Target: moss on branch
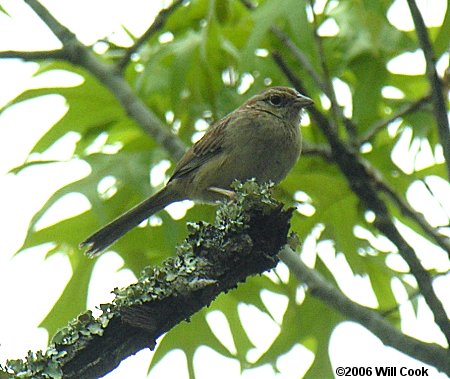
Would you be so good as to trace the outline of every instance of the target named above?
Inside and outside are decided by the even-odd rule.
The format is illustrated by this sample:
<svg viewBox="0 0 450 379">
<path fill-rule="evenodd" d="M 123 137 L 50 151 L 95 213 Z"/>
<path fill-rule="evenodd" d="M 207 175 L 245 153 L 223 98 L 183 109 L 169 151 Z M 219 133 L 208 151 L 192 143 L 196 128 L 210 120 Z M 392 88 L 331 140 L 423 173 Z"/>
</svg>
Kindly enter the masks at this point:
<svg viewBox="0 0 450 379">
<path fill-rule="evenodd" d="M 95 318 L 90 310 L 81 314 L 54 336 L 46 352 L 29 353 L 25 360 L 9 360 L 4 371 L 14 377 L 27 378 L 97 378 L 114 369 L 122 360 L 144 348 L 154 349 L 158 337 L 209 304 L 222 292 L 228 292 L 249 276 L 259 274 L 276 266 L 280 249 L 287 241 L 292 210 L 283 210 L 282 205 L 271 197 L 271 185 L 260 185 L 253 181 L 234 183 L 236 195 L 231 201 L 222 203 L 218 208 L 214 225 L 203 222 L 188 224 L 189 234 L 185 241 L 177 247 L 177 255 L 169 258 L 158 267 L 146 267 L 137 282 L 125 288 L 114 289 L 115 298 L 112 303 L 100 305 L 101 315 Z"/>
</svg>

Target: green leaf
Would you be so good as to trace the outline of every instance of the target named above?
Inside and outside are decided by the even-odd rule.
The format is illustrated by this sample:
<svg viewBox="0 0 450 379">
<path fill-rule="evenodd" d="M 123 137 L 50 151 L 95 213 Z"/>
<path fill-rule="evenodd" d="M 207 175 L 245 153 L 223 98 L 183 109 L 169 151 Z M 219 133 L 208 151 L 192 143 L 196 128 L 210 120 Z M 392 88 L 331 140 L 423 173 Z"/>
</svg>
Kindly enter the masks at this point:
<svg viewBox="0 0 450 379">
<path fill-rule="evenodd" d="M 174 328 L 158 343 L 157 348 L 151 362 L 149 369 L 150 372 L 159 361 L 169 352 L 175 349 L 181 349 L 184 353 L 187 359 L 190 378 L 195 378 L 193 364 L 194 353 L 200 345 L 204 345 L 227 357 L 232 357 L 226 348 L 220 342 L 211 330 L 205 319 L 206 310 L 202 310 L 193 315 L 189 322 L 182 322 Z"/>
<path fill-rule="evenodd" d="M 396 276 L 393 271 L 388 268 L 385 261 L 387 255 L 380 253 L 373 255 L 367 255 L 364 257 L 365 265 L 365 270 L 370 279 L 371 285 L 378 302 L 380 310 L 388 310 L 397 306 L 397 302 L 392 290 L 391 282 L 393 277 Z"/>
<path fill-rule="evenodd" d="M 6 16 L 10 16 L 8 12 L 6 10 L 1 4 L 0 6 L 0 12 L 6 15 Z"/>
<path fill-rule="evenodd" d="M 360 55 L 370 55 L 376 57 L 380 57 L 387 53 L 390 54 L 398 49 L 407 45 L 407 41 L 402 33 L 390 25 L 386 17 L 386 12 L 391 3 L 387 1 L 380 1 L 376 2 L 369 0 L 364 0 L 355 2 L 345 1 L 341 2 L 328 13 L 334 18 L 340 29 L 339 36 L 344 44 L 343 48 L 348 61 L 352 61 L 356 57 Z"/>
<path fill-rule="evenodd" d="M 279 51 L 295 76 L 299 78 L 326 118 L 330 118 L 318 86 L 286 47 L 270 32 L 273 26 L 279 27 L 308 58 L 321 76 L 321 59 L 327 65 L 330 77 L 340 79 L 349 86 L 352 97 L 352 119 L 361 133 L 429 92 L 429 84 L 426 75 L 395 74 L 387 70 L 387 63 L 393 58 L 419 48 L 415 31 L 398 31 L 388 20 L 387 13 L 393 2 L 388 0 L 327 1 L 323 13 L 316 14 L 317 25 L 335 20 L 340 29 L 335 36 L 321 36 L 322 48 L 318 46 L 310 16 L 310 4 L 304 0 L 270 0 L 256 1 L 256 10 L 247 10 L 241 1 L 219 0 L 193 0 L 175 9 L 161 29 L 140 47 L 136 60 L 126 67 L 125 77 L 140 98 L 162 119 L 173 113 L 172 127 L 183 141 L 190 145 L 199 117 L 212 122 L 230 112 L 267 85 L 291 85 L 285 74 L 275 63 L 270 52 Z M 32 152 L 43 153 L 71 131 L 80 134 L 73 159 L 82 159 L 91 166 L 91 174 L 59 189 L 35 213 L 22 249 L 51 242 L 50 253 L 64 252 L 70 258 L 73 274 L 60 298 L 42 324 L 52 332 L 85 308 L 87 287 L 94 263 L 85 260 L 78 248 L 79 241 L 156 191 L 149 183 L 149 172 L 159 161 L 171 158 L 130 119 L 112 94 L 87 71 L 67 62 L 40 62 L 38 75 L 61 70 L 81 76 L 83 83 L 72 87 L 44 86 L 27 90 L 7 106 L 36 97 L 56 94 L 64 97 L 68 106 L 67 114 L 36 142 Z M 160 343 L 151 368 L 171 349 L 180 348 L 185 352 L 191 377 L 193 373 L 193 354 L 200 345 L 206 345 L 227 357 L 238 360 L 242 369 L 267 364 L 276 366 L 278 358 L 299 343 L 315 353 L 315 361 L 305 376 L 313 379 L 333 377 L 328 355 L 328 342 L 333 329 L 343 317 L 307 293 L 302 303 L 298 305 L 295 296 L 299 285 L 291 275 L 287 283 L 276 283 L 265 276 L 252 278 L 230 293 L 219 296 L 213 304 L 167 334 Z M 363 218 L 365 210 L 337 165 L 318 156 L 304 156 L 283 182 L 277 188 L 276 196 L 289 206 L 296 205 L 293 196 L 297 190 L 308 194 L 315 212 L 308 217 L 294 211 L 291 226 L 301 239 L 328 240 L 338 253 L 342 252 L 353 273 L 369 278 L 381 312 L 398 307 L 391 286 L 392 279 L 398 276 L 410 295 L 418 290 L 407 285 L 402 276 L 385 265 L 387 252 L 379 251 L 366 239 L 354 237 L 354 227 L 361 226 L 378 238 L 379 232 Z M 405 127 L 411 128 L 413 137 L 428 142 L 434 150 L 439 142 L 432 106 L 428 105 L 422 109 L 403 116 L 397 132 L 387 127 L 372 140 L 372 150 L 362 155 L 403 202 L 412 183 L 431 175 L 446 178 L 445 162 L 409 174 L 403 174 L 391 159 L 392 153 Z M 175 247 L 187 234 L 186 221 L 213 220 L 215 207 L 207 205 L 195 205 L 182 220 L 173 220 L 165 210 L 153 217 L 160 225 L 135 228 L 111 247 L 124 258 L 124 265 L 138 275 L 143 266 L 157 263 L 175 252 Z M 253 345 L 239 316 L 238 304 L 250 304 L 271 317 L 261 297 L 263 289 L 289 298 L 279 335 L 256 363 L 247 362 L 247 355 Z M 91 202 L 90 210 L 36 231 L 36 223 L 62 198 L 70 193 L 80 193 Z M 208 311 L 221 311 L 229 324 L 236 351 L 231 353 L 211 330 L 205 318 Z M 442 25 L 428 28 L 437 59 L 448 49 L 450 37 L 450 12 L 448 8 Z M 434 244 L 433 240 L 385 194 L 381 194 L 392 217 Z M 329 145 L 314 119 L 311 125 L 302 129 L 304 139 L 313 144 Z M 315 269 L 337 288 L 340 284 L 318 258 Z M 108 175 L 116 180 L 110 195 L 98 193 L 99 185 Z M 26 168 L 58 162 L 51 160 L 37 162 L 34 155 L 23 165 L 10 171 L 15 174 Z M 383 98 L 381 91 L 387 85 L 401 90 L 404 96 L 400 99 Z M 254 82 L 243 96 L 239 87 L 244 73 L 249 74 Z M 96 57 L 109 63 L 116 50 Z M 396 313 L 388 317 L 395 326 L 401 323 L 400 314 Z M 320 237 L 310 234 L 318 224 L 324 227 Z M 255 56 L 257 48 L 267 49 L 268 56 Z M 227 80 L 226 73 L 233 73 L 233 80 Z M 417 311 L 416 295 L 411 301 Z M 160 36 L 173 38 L 165 42 Z M 108 148 L 118 153 L 107 154 Z"/>
<path fill-rule="evenodd" d="M 56 333 L 58 329 L 66 325 L 68 321 L 74 318 L 79 314 L 86 310 L 87 293 L 92 270 L 95 262 L 79 254 L 71 259 L 73 274 L 59 298 L 40 325 L 46 329 L 51 337 Z"/>
<path fill-rule="evenodd" d="M 247 360 L 248 351 L 254 347 L 247 334 L 239 316 L 238 309 L 238 304 L 243 303 L 252 304 L 263 312 L 268 312 L 260 296 L 262 290 L 269 288 L 273 289 L 276 288 L 275 292 L 285 292 L 286 286 L 274 284 L 269 278 L 262 276 L 249 278 L 245 284 L 240 284 L 238 288 L 226 294 L 221 294 L 211 305 L 208 311 L 204 309 L 193 316 L 188 324 L 184 323 L 178 325 L 173 329 L 167 333 L 161 343 L 157 345 L 157 349 L 151 363 L 150 370 L 170 351 L 174 349 L 181 349 L 185 354 L 188 361 L 188 367 L 192 367 L 193 363 L 192 359 L 196 349 L 202 345 L 208 346 L 215 350 L 219 353 L 229 358 L 235 358 L 239 360 L 242 368 L 253 366 Z M 222 312 L 227 319 L 236 349 L 236 354 L 231 354 L 228 350 L 217 338 L 211 330 L 206 322 L 205 318 L 208 312 L 215 310 Z"/>
<path fill-rule="evenodd" d="M 306 298 L 301 304 L 297 304 L 295 296 L 295 290 L 289 294 L 289 303 L 286 311 L 284 315 L 280 333 L 270 347 L 255 363 L 256 367 L 268 363 L 275 366 L 277 360 L 281 355 L 287 353 L 296 344 L 300 343 L 310 350 L 315 354 L 315 359 L 312 365 L 309 369 L 306 377 L 313 378 L 325 378 L 332 377 L 332 370 L 328 355 L 328 344 L 331 333 L 342 318 L 336 311 L 325 306 L 322 302 L 307 294 Z M 319 259 L 316 269 L 322 272 L 328 272 L 327 277 L 331 275 Z M 291 285 L 295 285 L 296 278 L 290 280 Z"/>
<path fill-rule="evenodd" d="M 434 41 L 434 51 L 437 57 L 439 57 L 448 50 L 450 42 L 450 8 L 447 3 L 447 8 L 443 22 L 440 28 Z"/>
<path fill-rule="evenodd" d="M 55 70 L 64 70 L 82 76 L 84 80 L 82 84 L 72 87 L 46 87 L 28 90 L 13 100 L 12 104 L 16 103 L 29 99 L 51 94 L 58 94 L 62 96 L 66 99 L 69 108 L 65 116 L 52 127 L 35 145 L 32 152 L 43 152 L 58 140 L 69 132 L 75 132 L 79 133 L 83 136 L 93 132 L 97 136 L 111 125 L 126 120 L 129 127 L 135 127 L 134 122 L 128 119 L 124 111 L 110 92 L 98 81 L 81 69 L 65 63 L 55 62 L 41 67 L 40 74 Z"/>
<path fill-rule="evenodd" d="M 267 47 L 267 44 L 263 42 L 271 28 L 279 18 L 288 13 L 286 7 L 280 6 L 279 1 L 273 0 L 266 0 L 259 5 L 251 14 L 251 25 L 253 26 L 252 31 L 248 37 L 246 45 L 241 58 L 246 67 L 251 68 L 254 64 L 256 59 L 255 54 L 255 50 L 258 48 Z"/>
<path fill-rule="evenodd" d="M 350 63 L 350 67 L 355 77 L 355 83 L 353 91 L 353 120 L 363 129 L 365 129 L 379 119 L 381 114 L 381 90 L 386 80 L 387 72 L 383 61 L 372 55 L 360 55 Z"/>
<path fill-rule="evenodd" d="M 332 239 L 336 245 L 336 250 L 344 252 L 353 268 L 358 271 L 360 257 L 356 253 L 358 249 L 368 246 L 365 242 L 357 239 L 354 235 L 353 230 L 354 226 L 365 223 L 362 212 L 359 208 L 359 202 L 355 195 L 351 192 L 344 178 L 337 173 L 336 169 L 311 160 L 303 159 L 302 168 L 297 176 L 292 174 L 285 180 L 284 184 L 291 193 L 299 189 L 307 193 L 312 199 L 312 204 L 316 211 L 313 217 L 304 217 L 295 213 L 292 222 L 292 229 L 304 238 L 308 235 L 316 224 L 321 223 L 325 226 L 324 237 Z"/>
</svg>

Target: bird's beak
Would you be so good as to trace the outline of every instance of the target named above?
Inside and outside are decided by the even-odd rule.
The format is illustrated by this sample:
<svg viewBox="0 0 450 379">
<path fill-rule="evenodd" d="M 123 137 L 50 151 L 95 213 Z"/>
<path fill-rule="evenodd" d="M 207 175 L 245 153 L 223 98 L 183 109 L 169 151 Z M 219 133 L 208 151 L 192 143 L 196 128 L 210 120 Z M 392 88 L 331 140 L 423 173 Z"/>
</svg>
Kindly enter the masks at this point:
<svg viewBox="0 0 450 379">
<path fill-rule="evenodd" d="M 296 100 L 296 101 L 299 105 L 303 107 L 307 107 L 313 105 L 314 103 L 314 101 L 308 97 L 300 94 L 298 94 Z"/>
</svg>

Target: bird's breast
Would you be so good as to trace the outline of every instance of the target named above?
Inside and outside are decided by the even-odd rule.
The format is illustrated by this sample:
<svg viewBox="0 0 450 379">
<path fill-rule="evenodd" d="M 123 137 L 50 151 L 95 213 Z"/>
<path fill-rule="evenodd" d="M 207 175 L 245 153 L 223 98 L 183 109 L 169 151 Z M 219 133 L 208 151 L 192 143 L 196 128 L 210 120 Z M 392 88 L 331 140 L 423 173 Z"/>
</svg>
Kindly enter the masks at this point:
<svg viewBox="0 0 450 379">
<path fill-rule="evenodd" d="M 277 183 L 283 179 L 295 164 L 300 154 L 301 148 L 301 137 L 299 128 L 289 125 L 278 119 L 268 123 L 267 118 L 247 124 L 241 125 L 241 129 L 237 136 L 232 136 L 233 140 L 229 142 L 226 148 L 230 150 L 227 161 L 228 168 L 226 170 L 236 177 L 232 179 L 245 180 L 254 177 L 261 182 L 273 181 Z"/>
</svg>

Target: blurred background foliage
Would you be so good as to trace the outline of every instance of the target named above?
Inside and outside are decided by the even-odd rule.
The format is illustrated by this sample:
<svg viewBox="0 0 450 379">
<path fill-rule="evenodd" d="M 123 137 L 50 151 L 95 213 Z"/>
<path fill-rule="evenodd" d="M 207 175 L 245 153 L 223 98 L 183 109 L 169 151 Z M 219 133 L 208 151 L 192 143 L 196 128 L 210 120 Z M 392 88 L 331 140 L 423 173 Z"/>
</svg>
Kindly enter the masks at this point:
<svg viewBox="0 0 450 379">
<path fill-rule="evenodd" d="M 277 54 L 303 84 L 306 94 L 314 100 L 316 108 L 338 128 L 339 135 L 355 148 L 404 202 L 412 183 L 426 183 L 430 176 L 442 184 L 447 179 L 431 104 L 427 102 L 393 121 L 393 115 L 430 94 L 426 74 L 399 73 L 389 68 L 393 59 L 418 50 L 416 32 L 397 29 L 387 17 L 393 2 L 386 0 L 334 0 L 317 2 L 301 0 L 261 0 L 249 2 L 233 0 L 193 0 L 186 2 L 170 13 L 164 25 L 141 45 L 124 68 L 123 75 L 138 96 L 187 146 L 200 137 L 206 126 L 230 112 L 252 95 L 271 85 L 292 85 L 272 54 Z M 31 165 L 46 165 L 38 156 L 70 133 L 76 133 L 79 137 L 71 159 L 85 161 L 90 167 L 89 175 L 56 191 L 33 217 L 22 250 L 49 242 L 53 244 L 48 254 L 63 253 L 69 257 L 73 273 L 65 289 L 42 323 L 51 335 L 85 308 L 88 286 L 95 263 L 84 257 L 77 246 L 86 236 L 159 189 L 163 182 L 151 187 L 150 176 L 155 167 L 169 176 L 174 164 L 173 158 L 130 118 L 110 91 L 85 69 L 60 60 L 40 60 L 37 76 L 56 70 L 62 70 L 75 74 L 81 79 L 79 84 L 71 87 L 40 87 L 25 91 L 4 107 L 37 97 L 53 94 L 63 95 L 68 107 L 64 116 L 37 141 L 27 163 L 14 170 L 18 172 Z M 276 367 L 277 359 L 300 343 L 316 356 L 305 378 L 332 377 L 328 346 L 331 332 L 344 318 L 307 294 L 292 275 L 265 275 L 249 280 L 235 291 L 219 297 L 213 304 L 167 334 L 157 347 L 152 366 L 173 349 L 182 349 L 186 354 L 190 373 L 193 378 L 193 356 L 199 345 L 208 346 L 225 356 L 239 360 L 242 369 L 269 363 Z M 399 327 L 398 299 L 391 288 L 394 277 L 412 295 L 410 301 L 417 305 L 416 289 L 408 273 L 389 264 L 388 256 L 397 255 L 397 249 L 374 228 L 370 214 L 351 190 L 343 174 L 326 154 L 314 153 L 316 148 L 327 150 L 327 142 L 314 120 L 307 116 L 302 130 L 306 144 L 305 153 L 285 181 L 278 186 L 275 196 L 298 209 L 292 220 L 292 229 L 306 242 L 302 253 L 311 257 L 316 269 L 337 286 L 341 286 L 339 273 L 318 254 L 319 246 L 326 245 L 346 263 L 342 267 L 369 280 L 380 312 L 388 311 L 387 320 Z M 137 275 L 145 265 L 158 263 L 175 252 L 175 246 L 185 238 L 187 221 L 212 220 L 215 207 L 195 204 L 181 219 L 175 220 L 165 210 L 152 218 L 149 225 L 134 229 L 111 248 L 123 257 L 124 265 Z M 248 352 L 253 346 L 238 311 L 238 304 L 250 304 L 276 320 L 261 294 L 265 291 L 283 296 L 287 303 L 277 336 L 261 356 L 249 361 Z M 92 204 L 89 210 L 40 229 L 34 228 L 40 219 L 61 199 L 69 193 L 80 193 Z M 448 7 L 442 25 L 428 28 L 436 57 L 448 65 L 448 49 L 450 37 L 450 12 Z M 234 351 L 225 345 L 208 326 L 206 315 L 218 310 L 226 317 L 235 346 Z M 99 58 L 111 64 L 117 63 L 129 47 L 112 44 L 107 37 L 93 46 Z M 431 243 L 436 244 L 414 221 L 406 217 L 390 199 L 388 207 L 399 224 L 407 226 Z M 301 52 L 326 88 L 334 87 L 340 108 L 333 111 L 328 97 L 294 50 Z M 404 167 L 394 153 L 402 148 Z M 440 267 L 427 267 L 436 275 Z M 342 113 L 351 121 L 344 126 Z M 417 157 L 426 154 L 425 163 Z M 423 59 L 417 53 L 413 59 Z"/>
</svg>

